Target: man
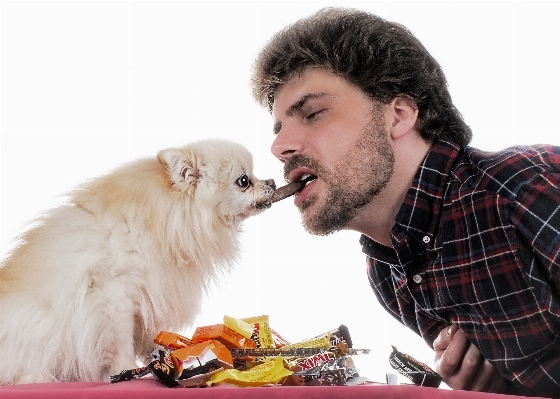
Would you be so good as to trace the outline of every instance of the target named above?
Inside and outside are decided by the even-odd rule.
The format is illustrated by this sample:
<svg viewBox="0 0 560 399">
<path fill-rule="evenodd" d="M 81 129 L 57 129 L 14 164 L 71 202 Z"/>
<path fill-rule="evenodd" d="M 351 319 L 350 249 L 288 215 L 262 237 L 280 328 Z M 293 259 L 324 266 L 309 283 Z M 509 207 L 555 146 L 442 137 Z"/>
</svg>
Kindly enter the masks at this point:
<svg viewBox="0 0 560 399">
<path fill-rule="evenodd" d="M 284 163 L 284 176 L 291 181 L 315 177 L 293 200 L 309 233 L 325 235 L 345 228 L 362 232 L 361 245 L 367 256 L 369 280 L 376 296 L 390 314 L 423 337 L 434 348 L 436 369 L 451 388 L 548 396 L 560 393 L 560 221 L 560 149 L 551 146 L 514 148 L 491 154 L 468 147 L 472 133 L 452 103 L 442 70 L 417 39 L 401 26 L 357 10 L 325 9 L 292 25 L 275 35 L 257 58 L 253 74 L 253 92 L 256 100 L 271 111 L 275 122 L 272 153 Z"/>
</svg>

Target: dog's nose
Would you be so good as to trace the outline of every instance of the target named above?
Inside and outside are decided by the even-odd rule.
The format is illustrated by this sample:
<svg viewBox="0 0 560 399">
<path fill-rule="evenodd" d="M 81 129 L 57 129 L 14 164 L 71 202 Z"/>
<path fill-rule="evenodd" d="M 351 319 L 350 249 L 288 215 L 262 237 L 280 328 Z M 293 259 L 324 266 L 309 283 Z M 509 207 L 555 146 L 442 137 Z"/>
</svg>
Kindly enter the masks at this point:
<svg viewBox="0 0 560 399">
<path fill-rule="evenodd" d="M 274 190 L 276 190 L 276 185 L 274 179 L 267 179 L 269 180 L 265 180 L 264 183 L 269 186 Z"/>
</svg>

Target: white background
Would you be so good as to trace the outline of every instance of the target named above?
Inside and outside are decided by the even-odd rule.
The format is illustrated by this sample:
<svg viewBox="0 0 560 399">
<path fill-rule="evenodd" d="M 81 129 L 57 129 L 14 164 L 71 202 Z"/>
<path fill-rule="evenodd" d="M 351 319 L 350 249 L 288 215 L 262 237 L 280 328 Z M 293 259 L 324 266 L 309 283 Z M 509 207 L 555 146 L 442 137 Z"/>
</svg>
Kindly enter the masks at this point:
<svg viewBox="0 0 560 399">
<path fill-rule="evenodd" d="M 325 6 L 339 5 L 361 8 L 409 27 L 441 64 L 447 76 L 453 100 L 474 132 L 473 146 L 491 151 L 515 144 L 560 143 L 557 121 L 560 86 L 558 49 L 560 4 L 555 2 L 404 2 L 394 1 L 342 2 L 305 1 L 257 2 L 20 2 L 1 2 L 1 251 L 3 257 L 26 221 L 57 201 L 56 197 L 76 185 L 137 157 L 153 156 L 161 149 L 206 137 L 222 137 L 239 141 L 253 151 L 258 178 L 274 178 L 280 187 L 283 183 L 281 165 L 268 151 L 273 138 L 271 116 L 253 102 L 249 88 L 250 68 L 259 50 L 276 30 Z M 241 317 L 269 314 L 272 327 L 291 341 L 302 340 L 346 323 L 357 348 L 370 348 L 374 354 L 355 359 L 361 374 L 383 382 L 392 345 L 431 365 L 433 353 L 420 338 L 406 330 L 381 309 L 369 287 L 357 232 L 344 232 L 328 237 L 311 237 L 302 229 L 298 212 L 289 199 L 245 223 L 242 256 L 235 271 L 210 293 L 196 326 L 220 323 L 224 314 Z"/>
</svg>

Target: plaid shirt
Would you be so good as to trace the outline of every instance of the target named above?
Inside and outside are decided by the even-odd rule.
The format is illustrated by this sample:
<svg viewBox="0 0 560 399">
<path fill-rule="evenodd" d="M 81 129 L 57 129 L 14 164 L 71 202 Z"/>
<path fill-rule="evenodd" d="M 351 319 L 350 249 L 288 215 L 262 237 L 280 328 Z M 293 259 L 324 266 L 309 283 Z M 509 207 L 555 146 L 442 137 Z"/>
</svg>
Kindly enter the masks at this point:
<svg viewBox="0 0 560 399">
<path fill-rule="evenodd" d="M 549 396 L 560 393 L 560 148 L 549 146 L 515 147 L 496 153 L 488 153 L 469 147 L 463 148 L 452 142 L 442 140 L 435 143 L 419 169 L 396 218 L 391 234 L 393 248 L 384 247 L 363 236 L 360 241 L 367 258 L 370 283 L 381 304 L 399 321 L 419 334 L 431 345 L 441 330 L 452 323 L 457 325 L 463 332 L 513 385 L 527 394 Z"/>
</svg>

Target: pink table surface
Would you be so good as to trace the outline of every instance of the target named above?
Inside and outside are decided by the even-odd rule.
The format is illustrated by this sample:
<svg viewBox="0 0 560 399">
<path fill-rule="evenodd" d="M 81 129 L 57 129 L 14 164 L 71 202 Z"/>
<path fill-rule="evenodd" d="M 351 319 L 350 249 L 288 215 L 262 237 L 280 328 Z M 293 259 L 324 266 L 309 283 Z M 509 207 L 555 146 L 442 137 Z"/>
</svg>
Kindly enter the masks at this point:
<svg viewBox="0 0 560 399">
<path fill-rule="evenodd" d="M 69 382 L 20 385 L 0 387 L 0 398 L 85 398 L 188 398 L 197 399 L 208 398 L 217 399 L 256 398 L 277 399 L 290 399 L 294 398 L 317 399 L 331 398 L 336 399 L 347 399 L 356 398 L 361 399 L 372 398 L 397 399 L 512 399 L 512 396 L 420 387 L 409 385 L 397 385 L 371 384 L 355 386 L 322 387 L 294 386 L 245 387 L 241 388 L 223 385 L 205 388 L 168 388 L 151 378 L 146 378 L 139 380 L 122 382 L 114 384 L 101 382 Z"/>
</svg>

